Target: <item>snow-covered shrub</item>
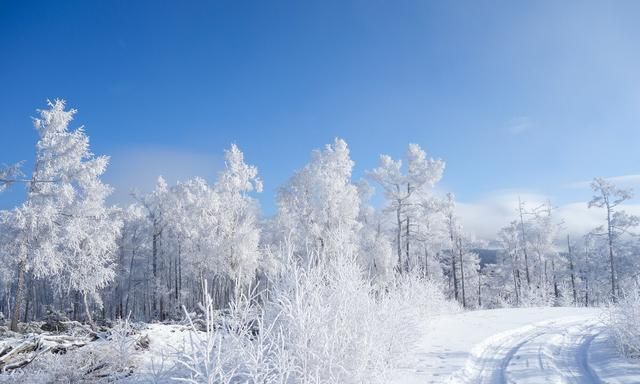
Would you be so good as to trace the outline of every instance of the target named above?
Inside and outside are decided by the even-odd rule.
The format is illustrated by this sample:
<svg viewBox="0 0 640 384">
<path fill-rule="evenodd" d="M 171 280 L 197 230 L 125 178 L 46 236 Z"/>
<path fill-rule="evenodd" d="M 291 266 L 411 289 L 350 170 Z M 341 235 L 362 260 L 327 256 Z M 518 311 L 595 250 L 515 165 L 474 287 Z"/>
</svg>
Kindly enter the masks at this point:
<svg viewBox="0 0 640 384">
<path fill-rule="evenodd" d="M 640 318 L 640 290 L 636 289 L 628 292 L 621 298 L 618 303 L 610 306 L 608 313 L 608 325 L 620 348 L 626 356 L 640 358 L 640 325 L 637 323 Z"/>
<path fill-rule="evenodd" d="M 110 331 L 108 342 L 108 345 L 112 352 L 112 366 L 118 371 L 127 371 L 131 366 L 133 357 L 136 352 L 135 347 L 137 340 L 133 337 L 134 331 L 129 320 L 129 316 L 125 319 L 118 319 L 113 327 Z"/>
<path fill-rule="evenodd" d="M 387 300 L 401 306 L 406 307 L 405 311 L 410 310 L 415 311 L 416 318 L 422 319 L 437 315 L 457 312 L 461 310 L 459 303 L 447 299 L 444 293 L 444 289 L 442 282 L 436 281 L 429 279 L 425 279 L 420 271 L 413 271 L 410 273 L 402 275 L 396 277 L 392 286 L 386 294 Z"/>
<path fill-rule="evenodd" d="M 368 382 L 385 382 L 385 373 L 403 354 L 410 343 L 397 333 L 402 329 L 411 334 L 411 323 L 401 325 L 406 319 L 400 309 L 391 316 L 385 311 L 390 307 L 385 299 L 377 299 L 372 291 L 371 284 L 362 278 L 362 272 L 354 261 L 345 258 L 326 263 L 320 263 L 317 267 L 305 270 L 292 263 L 287 272 L 289 279 L 277 285 L 272 294 L 269 318 L 277 318 L 277 327 L 282 330 L 295 369 L 292 373 L 292 382 L 336 382 L 345 383 Z"/>
<path fill-rule="evenodd" d="M 544 284 L 541 286 L 537 286 L 532 284 L 529 288 L 523 288 L 520 293 L 520 301 L 518 306 L 523 307 L 539 307 L 554 306 L 556 303 L 556 299 L 553 294 L 553 289 L 550 284 Z"/>
<path fill-rule="evenodd" d="M 176 374 L 180 380 L 192 383 L 387 383 L 387 372 L 406 360 L 413 343 L 420 335 L 420 321 L 433 314 L 458 310 L 458 306 L 448 302 L 437 285 L 416 275 L 409 275 L 398 280 L 387 289 L 376 291 L 370 281 L 366 280 L 356 261 L 349 258 L 340 259 L 322 262 L 311 268 L 303 268 L 296 262 L 286 263 L 278 281 L 274 281 L 267 295 L 238 295 L 226 315 L 220 318 L 214 310 L 212 299 L 205 297 L 204 331 L 191 321 L 191 341 L 179 355 L 179 363 L 184 369 Z"/>
<path fill-rule="evenodd" d="M 215 309 L 211 296 L 207 293 L 201 306 L 204 313 L 204 318 L 201 326 L 194 322 L 191 314 L 184 309 L 190 327 L 189 342 L 185 349 L 178 353 L 178 364 L 187 372 L 178 371 L 177 374 L 185 377 L 176 377 L 176 380 L 192 383 L 230 383 L 234 376 L 233 362 L 236 352 L 231 348 L 225 348 L 223 353 L 222 345 L 224 341 L 223 333 L 218 326 L 218 315 Z M 208 292 L 207 285 L 205 280 L 204 292 Z"/>
</svg>

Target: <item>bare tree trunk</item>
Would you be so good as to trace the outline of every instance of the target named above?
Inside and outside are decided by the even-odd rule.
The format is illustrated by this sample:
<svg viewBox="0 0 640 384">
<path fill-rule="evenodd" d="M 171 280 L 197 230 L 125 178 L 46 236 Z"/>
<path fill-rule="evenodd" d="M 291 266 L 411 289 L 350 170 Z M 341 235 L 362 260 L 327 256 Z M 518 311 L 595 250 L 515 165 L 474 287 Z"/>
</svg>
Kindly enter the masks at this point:
<svg viewBox="0 0 640 384">
<path fill-rule="evenodd" d="M 96 326 L 92 318 L 90 308 L 88 302 L 86 293 L 82 293 L 83 298 L 83 302 L 85 307 L 85 311 L 87 318 L 89 324 L 92 330 L 96 330 Z"/>
<path fill-rule="evenodd" d="M 25 286 L 25 264 L 22 260 L 18 265 L 18 281 L 16 291 L 16 296 L 15 305 L 12 318 L 11 316 L 10 330 L 14 332 L 18 332 L 18 323 L 20 316 L 21 309 Z"/>
<path fill-rule="evenodd" d="M 478 307 L 479 309 L 482 307 L 481 290 L 481 270 L 478 270 Z"/>
<path fill-rule="evenodd" d="M 573 301 L 574 305 L 578 305 L 577 298 L 577 292 L 575 282 L 575 276 L 573 258 L 572 250 L 570 241 L 570 237 L 571 236 L 567 235 L 568 257 L 569 261 L 570 273 L 572 287 L 573 295 Z"/>
<path fill-rule="evenodd" d="M 425 260 L 425 278 L 429 279 L 429 272 L 428 247 L 426 243 L 424 244 Z"/>
<path fill-rule="evenodd" d="M 466 295 L 465 288 L 464 267 L 463 254 L 462 245 L 462 241 L 460 235 L 458 238 L 458 247 L 460 262 L 461 277 L 462 299 L 462 303 L 464 308 L 466 308 Z"/>
<path fill-rule="evenodd" d="M 607 215 L 608 237 L 609 258 L 610 264 L 610 268 L 611 290 L 611 296 L 614 303 L 617 303 L 616 285 L 615 268 L 614 264 L 613 245 L 613 236 L 611 214 L 611 206 L 607 200 Z"/>
<path fill-rule="evenodd" d="M 176 255 L 176 259 L 174 263 L 173 264 L 174 284 L 176 303 L 178 303 L 178 260 L 180 260 L 180 253 L 182 252 L 182 248 L 180 243 L 178 243 L 178 252 Z"/>
<path fill-rule="evenodd" d="M 153 289 L 152 296 L 152 302 L 153 316 L 157 315 L 156 314 L 157 306 L 157 267 L 158 245 L 158 240 L 159 234 L 157 231 L 157 225 L 154 220 L 154 232 L 152 236 L 152 268 L 153 278 L 152 291 Z"/>
<path fill-rule="evenodd" d="M 555 299 L 558 299 L 559 297 L 559 292 L 556 275 L 555 265 L 555 261 L 553 259 L 551 260 L 552 270 L 553 281 L 554 291 L 554 295 Z"/>
<path fill-rule="evenodd" d="M 28 322 L 28 318 L 29 308 L 32 301 L 33 296 L 31 280 L 30 276 L 25 276 L 25 283 L 27 287 L 25 290 L 25 308 L 23 321 L 26 323 Z"/>
<path fill-rule="evenodd" d="M 518 275 L 518 271 L 514 269 L 513 271 L 514 291 L 516 299 L 516 306 L 519 305 L 520 301 L 519 296 Z"/>
<path fill-rule="evenodd" d="M 406 215 L 406 238 L 405 243 L 406 241 L 405 248 L 406 246 L 405 263 L 405 269 L 407 273 L 409 272 L 410 268 L 410 218 L 408 212 Z M 407 187 L 407 196 L 410 196 L 411 192 L 410 185 L 408 182 Z"/>
<path fill-rule="evenodd" d="M 522 243 L 525 265 L 525 269 L 527 285 L 529 287 L 531 283 L 530 278 L 529 266 L 528 261 L 528 255 L 526 243 L 526 236 L 523 215 L 523 205 L 519 196 L 519 211 L 521 223 L 521 230 L 523 245 Z"/>
<path fill-rule="evenodd" d="M 410 219 L 408 215 L 407 214 L 406 221 L 406 237 L 405 244 L 406 248 L 405 261 L 405 271 L 408 273 L 410 269 L 410 238 L 409 240 L 410 234 Z"/>
<path fill-rule="evenodd" d="M 516 305 L 520 305 L 520 288 L 521 284 L 520 275 L 520 271 L 518 266 L 517 249 L 515 250 L 511 250 L 510 252 L 512 264 L 512 270 L 514 282 L 514 289 L 516 297 Z"/>
<path fill-rule="evenodd" d="M 456 256 L 454 246 L 454 236 L 452 232 L 451 235 L 452 246 L 451 253 L 451 265 L 452 263 L 451 271 L 453 279 L 454 289 L 454 297 L 457 302 L 458 300 L 458 285 L 456 267 Z"/>
<path fill-rule="evenodd" d="M 125 313 L 129 314 L 129 301 L 131 293 L 131 284 L 133 271 L 133 267 L 135 254 L 135 249 L 132 249 L 128 279 L 127 286 L 127 296 L 125 302 Z"/>
<path fill-rule="evenodd" d="M 548 285 L 549 278 L 548 277 L 548 260 L 545 259 L 544 262 L 544 287 L 546 290 L 546 286 Z"/>
<path fill-rule="evenodd" d="M 585 269 L 584 273 L 585 289 L 585 307 L 589 307 L 589 267 L 590 269 L 589 260 L 589 247 L 587 244 L 585 247 Z"/>
<path fill-rule="evenodd" d="M 397 245 L 398 265 L 397 270 L 402 273 L 402 265 L 403 267 L 402 258 L 402 251 L 401 238 L 402 228 L 401 211 L 402 207 L 401 200 L 398 200 L 398 206 L 396 211 L 397 225 Z"/>
</svg>

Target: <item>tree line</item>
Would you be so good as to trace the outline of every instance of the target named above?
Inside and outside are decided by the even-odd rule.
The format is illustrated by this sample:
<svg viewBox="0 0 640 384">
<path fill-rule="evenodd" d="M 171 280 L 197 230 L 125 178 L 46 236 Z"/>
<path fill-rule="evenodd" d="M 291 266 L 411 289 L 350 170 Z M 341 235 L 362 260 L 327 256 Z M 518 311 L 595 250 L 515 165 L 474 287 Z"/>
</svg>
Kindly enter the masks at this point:
<svg viewBox="0 0 640 384">
<path fill-rule="evenodd" d="M 69 317 L 94 324 L 96 320 L 130 317 L 143 321 L 177 319 L 183 315 L 182 308 L 197 310 L 202 297 L 209 293 L 216 307 L 223 308 L 242 292 L 265 290 L 284 263 L 293 263 L 306 270 L 328 260 L 355 259 L 374 290 L 386 290 L 398 276 L 414 274 L 439 283 L 450 298 L 469 308 L 513 305 L 596 305 L 616 298 L 638 283 L 636 255 L 639 246 L 632 232 L 639 220 L 621 209 L 632 194 L 600 178 L 593 181 L 594 196 L 588 206 L 606 211 L 606 222 L 580 239 L 563 238 L 563 228 L 550 203 L 530 208 L 522 201 L 514 212 L 514 219 L 490 242 L 479 240 L 464 230 L 457 215 L 454 195 L 433 192 L 446 167 L 443 160 L 430 158 L 418 144 L 410 144 L 402 160 L 381 154 L 377 167 L 367 172 L 364 180 L 352 180 L 353 166 L 347 143 L 340 138 L 312 153 L 309 162 L 290 177 L 277 193 L 277 212 L 271 217 L 262 217 L 256 195 L 263 190 L 257 167 L 246 163 L 242 152 L 235 144 L 225 151 L 225 166 L 213 183 L 198 177 L 170 185 L 160 176 L 151 193 L 133 193 L 133 204 L 115 207 L 106 202 L 113 189 L 101 181 L 110 158 L 92 154 L 85 128 L 70 128 L 75 111 L 56 99 L 34 119 L 38 136 L 31 173 L 24 176 L 22 162 L 0 169 L 0 191 L 14 184 L 23 184 L 27 190 L 25 201 L 15 208 L 0 211 L 0 312 L 11 320 L 11 329 L 18 330 L 18 323 L 41 318 L 51 309 L 66 312 Z M 498 256 L 495 264 L 482 262 L 476 249 L 496 247 Z M 385 204 L 377 210 L 369 203 L 375 187 L 384 193 Z"/>
</svg>

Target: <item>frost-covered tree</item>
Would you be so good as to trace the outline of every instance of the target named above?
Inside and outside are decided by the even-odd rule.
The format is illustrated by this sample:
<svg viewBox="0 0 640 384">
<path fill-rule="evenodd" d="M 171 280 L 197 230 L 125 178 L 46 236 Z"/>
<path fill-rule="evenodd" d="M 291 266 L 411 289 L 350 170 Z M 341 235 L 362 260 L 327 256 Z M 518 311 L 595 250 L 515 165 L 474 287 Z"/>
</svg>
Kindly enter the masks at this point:
<svg viewBox="0 0 640 384">
<path fill-rule="evenodd" d="M 77 257 L 83 262 L 111 247 L 108 240 L 98 240 L 98 244 L 87 244 L 94 239 L 88 239 L 85 230 L 77 228 L 82 220 L 94 220 L 91 224 L 109 226 L 103 202 L 110 189 L 99 182 L 99 176 L 104 172 L 108 159 L 104 157 L 96 157 L 89 151 L 89 140 L 82 126 L 75 130 L 68 129 L 76 110 L 65 110 L 65 103 L 62 99 L 49 102 L 49 109 L 40 110 L 40 117 L 33 120 L 39 136 L 32 175 L 28 182 L 27 200 L 19 207 L 3 215 L 4 224 L 14 235 L 9 243 L 2 244 L 10 250 L 11 260 L 17 271 L 17 285 L 13 314 L 11 320 L 11 329 L 16 330 L 22 307 L 25 288 L 25 276 L 28 272 L 38 279 L 59 273 L 70 262 L 69 255 L 64 247 L 75 242 L 78 246 L 86 247 Z M 89 292 L 92 288 L 82 287 Z"/>
<path fill-rule="evenodd" d="M 234 143 L 229 150 L 225 151 L 225 169 L 220 176 L 215 186 L 220 200 L 220 210 L 219 225 L 217 233 L 220 239 L 221 253 L 225 258 L 226 274 L 234 281 L 239 284 L 245 284 L 253 278 L 258 267 L 258 247 L 260 234 L 257 224 L 257 204 L 248 194 L 253 191 L 262 193 L 262 182 L 258 176 L 258 171 L 256 167 L 245 163 L 243 154 Z"/>
<path fill-rule="evenodd" d="M 393 279 L 393 250 L 392 245 L 383 229 L 383 218 L 380 213 L 375 211 L 374 208 L 366 203 L 373 193 L 373 190 L 366 181 L 362 181 L 357 184 L 361 205 L 358 219 L 361 224 L 361 228 L 358 234 L 359 242 L 358 250 L 359 262 L 366 272 L 367 276 L 373 280 L 374 284 L 382 287 Z"/>
<path fill-rule="evenodd" d="M 166 181 L 160 176 L 157 180 L 154 190 L 150 193 L 142 196 L 135 194 L 134 195 L 141 206 L 145 209 L 150 228 L 149 234 L 151 238 L 151 268 L 152 274 L 151 278 L 146 280 L 150 283 L 150 288 L 152 292 L 151 304 L 154 315 L 159 311 L 161 319 L 164 315 L 164 303 L 162 299 L 159 277 L 159 269 L 161 261 L 162 243 L 165 228 L 169 219 L 168 208 L 169 191 Z"/>
<path fill-rule="evenodd" d="M 521 239 L 517 221 L 512 221 L 509 225 L 501 229 L 498 234 L 498 243 L 501 247 L 499 257 L 501 261 L 502 268 L 500 268 L 500 272 L 505 276 L 510 276 L 512 284 L 512 303 L 516 305 L 521 305 L 522 280 L 521 271 L 521 263 L 519 259 Z M 506 285 L 504 289 L 509 289 Z"/>
<path fill-rule="evenodd" d="M 225 262 L 228 276 L 242 285 L 252 279 L 257 268 L 258 256 L 258 245 L 260 238 L 260 232 L 256 224 L 257 208 L 255 201 L 247 194 L 253 191 L 262 192 L 262 182 L 258 176 L 258 169 L 254 166 L 245 163 L 243 154 L 234 143 L 229 150 L 225 152 L 225 160 L 226 168 L 218 180 L 215 187 L 220 197 L 220 214 L 219 235 L 221 239 L 222 252 L 225 256 Z"/>
<path fill-rule="evenodd" d="M 449 267 L 448 273 L 449 279 L 453 281 L 453 297 L 461 303 L 463 307 L 467 307 L 478 301 L 478 275 L 480 267 L 480 262 L 478 254 L 472 250 L 473 246 L 472 237 L 464 232 L 458 218 L 455 213 L 455 204 L 453 194 L 449 193 L 444 203 L 444 208 L 445 222 L 447 230 L 448 244 L 445 254 L 445 262 Z"/>
<path fill-rule="evenodd" d="M 419 203 L 417 197 L 422 196 L 441 179 L 445 164 L 442 160 L 427 158 L 425 151 L 416 144 L 410 144 L 406 154 L 406 170 L 402 166 L 402 160 L 395 160 L 387 155 L 380 155 L 378 167 L 368 173 L 369 177 L 381 186 L 388 201 L 388 209 L 394 212 L 396 224 L 395 234 L 396 250 L 398 263 L 397 267 L 398 271 L 408 271 L 410 267 L 412 221 L 415 217 L 416 207 Z M 405 256 L 403 261 L 403 251 Z"/>
<path fill-rule="evenodd" d="M 521 237 L 521 247 L 524 258 L 525 274 L 527 283 L 527 287 L 531 287 L 531 279 L 529 265 L 528 245 L 527 230 L 527 226 L 524 219 L 525 211 L 525 203 L 518 196 L 518 212 L 520 221 L 519 224 L 519 229 Z"/>
<path fill-rule="evenodd" d="M 424 196 L 419 202 L 412 227 L 413 239 L 416 243 L 413 254 L 414 266 L 423 271 L 425 277 L 434 280 L 440 280 L 443 276 L 443 272 L 441 262 L 443 252 L 448 249 L 449 239 L 450 238 L 447 223 L 448 204 L 447 199 L 443 199 L 433 196 Z"/>
<path fill-rule="evenodd" d="M 281 232 L 281 238 L 290 240 L 294 245 L 298 256 L 308 265 L 317 263 L 326 258 L 356 256 L 356 235 L 360 225 L 358 219 L 360 203 L 357 187 L 351 182 L 351 175 L 354 162 L 350 159 L 348 145 L 344 140 L 336 138 L 333 144 L 325 146 L 323 150 L 312 151 L 312 159 L 305 167 L 295 173 L 291 179 L 279 189 L 277 200 L 278 204 L 278 214 L 276 219 Z"/>
<path fill-rule="evenodd" d="M 627 214 L 625 211 L 616 209 L 618 206 L 632 197 L 632 192 L 629 190 L 620 189 L 611 183 L 602 178 L 595 178 L 591 184 L 594 195 L 588 204 L 589 208 L 593 207 L 604 208 L 606 212 L 606 223 L 596 230 L 601 234 L 606 236 L 608 252 L 610 275 L 611 296 L 614 302 L 617 300 L 618 293 L 617 276 L 617 272 L 615 259 L 616 247 L 622 235 L 629 233 L 630 229 L 636 226 L 640 223 L 640 218 L 636 216 Z"/>
<path fill-rule="evenodd" d="M 169 282 L 168 286 L 174 301 L 184 306 L 186 299 L 190 305 L 195 304 L 194 299 L 200 296 L 196 293 L 200 288 L 202 280 L 210 280 L 217 276 L 225 273 L 222 259 L 223 255 L 218 252 L 220 242 L 216 232 L 219 224 L 220 200 L 215 190 L 203 179 L 197 177 L 185 182 L 180 182 L 171 189 L 169 209 L 171 220 L 168 224 L 168 235 L 173 261 L 169 261 L 173 277 Z M 197 277 L 194 279 L 187 279 L 183 285 L 183 275 Z M 185 293 L 189 297 L 182 297 Z"/>
<path fill-rule="evenodd" d="M 138 247 L 146 256 L 147 264 L 136 265 L 143 273 L 134 270 L 134 254 L 131 255 L 131 273 L 143 282 L 145 289 L 134 293 L 142 296 L 138 302 L 143 304 L 145 317 L 164 319 L 168 316 L 181 316 L 181 305 L 195 306 L 202 294 L 202 280 L 210 281 L 211 293 L 217 306 L 226 306 L 236 290 L 254 280 L 260 257 L 258 249 L 260 234 L 257 221 L 259 213 L 257 203 L 250 193 L 262 191 L 262 184 L 255 167 L 244 162 L 244 156 L 237 146 L 233 145 L 225 154 L 225 167 L 214 185 L 198 177 L 170 186 L 160 177 L 152 193 L 137 196 L 138 206 L 145 212 L 147 241 L 145 247 Z M 148 306 L 144 303 L 150 295 L 151 299 Z M 185 280 L 183 276 L 193 277 Z"/>
<path fill-rule="evenodd" d="M 13 184 L 21 182 L 24 183 L 29 182 L 29 180 L 24 179 L 21 169 L 23 162 L 19 162 L 11 165 L 4 165 L 0 166 L 0 192 L 4 191 L 7 188 Z"/>
<path fill-rule="evenodd" d="M 109 186 L 102 183 L 100 177 L 106 169 L 108 158 L 104 157 L 92 158 L 88 154 L 84 166 L 85 172 L 77 174 L 76 184 L 78 191 L 75 200 L 61 212 L 62 240 L 59 251 L 62 255 L 64 267 L 56 278 L 64 289 L 77 292 L 82 296 L 88 321 L 93 324 L 89 303 L 90 298 L 102 307 L 99 290 L 106 287 L 115 277 L 115 263 L 117 255 L 117 240 L 122 223 L 116 209 L 107 206 L 105 200 L 112 190 Z"/>
<path fill-rule="evenodd" d="M 142 313 L 138 313 L 135 309 L 133 305 L 136 296 L 136 292 L 139 288 L 137 282 L 145 279 L 141 274 L 144 270 L 141 266 L 145 259 L 145 254 L 147 250 L 148 229 L 146 212 L 140 204 L 131 204 L 120 212 L 120 217 L 123 223 L 118 240 L 118 274 L 116 278 L 116 286 L 114 290 L 114 300 L 110 303 L 113 310 L 113 317 L 120 318 L 126 318 L 132 314 L 133 318 L 137 318 L 142 317 Z"/>
<path fill-rule="evenodd" d="M 558 240 L 557 235 L 561 225 L 554 218 L 553 209 L 550 203 L 545 203 L 528 212 L 529 220 L 525 223 L 527 235 L 521 245 L 524 249 L 525 244 L 535 258 L 534 269 L 538 271 L 538 280 L 535 286 L 529 285 L 528 296 L 529 303 L 544 303 L 549 302 L 551 291 L 553 294 L 554 300 L 558 300 L 560 295 L 559 288 L 559 275 L 561 272 L 558 264 L 562 264 L 563 261 L 557 249 L 556 243 Z"/>
</svg>

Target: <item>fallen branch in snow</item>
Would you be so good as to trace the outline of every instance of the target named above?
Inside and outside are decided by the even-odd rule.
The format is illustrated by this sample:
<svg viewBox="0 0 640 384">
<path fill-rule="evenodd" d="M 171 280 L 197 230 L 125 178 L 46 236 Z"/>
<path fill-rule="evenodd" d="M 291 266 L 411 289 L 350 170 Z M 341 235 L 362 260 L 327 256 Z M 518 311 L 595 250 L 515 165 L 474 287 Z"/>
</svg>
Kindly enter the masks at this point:
<svg viewBox="0 0 640 384">
<path fill-rule="evenodd" d="M 11 339 L 0 342 L 0 371 L 4 372 L 23 367 L 29 364 L 40 354 L 48 352 L 62 354 L 74 349 L 82 347 L 95 339 L 87 336 L 81 337 L 75 337 L 67 335 L 50 335 L 42 334 L 40 335 L 29 335 L 22 339 Z"/>
</svg>

